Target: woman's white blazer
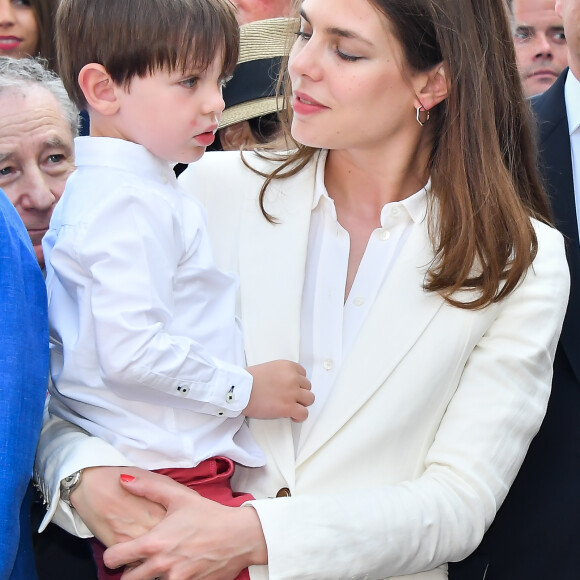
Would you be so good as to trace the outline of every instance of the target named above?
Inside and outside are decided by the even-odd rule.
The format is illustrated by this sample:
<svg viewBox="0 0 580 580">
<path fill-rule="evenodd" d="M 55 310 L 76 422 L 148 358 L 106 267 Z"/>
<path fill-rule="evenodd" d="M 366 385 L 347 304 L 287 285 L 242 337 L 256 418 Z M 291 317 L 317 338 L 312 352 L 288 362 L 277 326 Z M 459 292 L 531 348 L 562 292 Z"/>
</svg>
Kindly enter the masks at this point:
<svg viewBox="0 0 580 580">
<path fill-rule="evenodd" d="M 252 432 L 268 458 L 266 468 L 238 469 L 235 488 L 253 493 L 268 547 L 269 566 L 251 567 L 252 579 L 380 579 L 410 575 L 419 580 L 447 578 L 445 562 L 462 559 L 477 546 L 506 494 L 545 413 L 550 389 L 552 362 L 567 303 L 569 280 L 562 235 L 546 225 L 535 223 L 539 244 L 538 255 L 522 283 L 506 300 L 477 311 L 450 307 L 439 295 L 423 291 L 425 273 L 434 256 L 425 221 L 413 229 L 338 375 L 332 393 L 296 456 L 290 420 L 250 420 Z M 262 216 L 257 199 L 263 178 L 246 168 L 237 152 L 208 154 L 187 169 L 179 180 L 206 205 L 216 260 L 221 268 L 240 273 L 239 311 L 243 322 L 248 366 L 273 359 L 299 359 L 301 301 L 315 176 L 315 162 L 291 178 L 274 182 L 266 194 L 266 208 L 278 223 L 271 224 Z M 90 441 L 74 428 L 53 417 L 45 426 L 37 467 L 47 498 L 56 496 L 60 478 L 86 465 L 127 464 L 103 442 Z M 79 518 L 74 525 L 67 518 L 71 511 L 62 502 L 55 519 L 82 534 Z M 282 488 L 289 489 L 291 497 L 275 497 Z M 268 166 L 248 155 L 251 165 Z M 57 509 L 57 498 L 50 505 L 50 515 Z"/>
</svg>

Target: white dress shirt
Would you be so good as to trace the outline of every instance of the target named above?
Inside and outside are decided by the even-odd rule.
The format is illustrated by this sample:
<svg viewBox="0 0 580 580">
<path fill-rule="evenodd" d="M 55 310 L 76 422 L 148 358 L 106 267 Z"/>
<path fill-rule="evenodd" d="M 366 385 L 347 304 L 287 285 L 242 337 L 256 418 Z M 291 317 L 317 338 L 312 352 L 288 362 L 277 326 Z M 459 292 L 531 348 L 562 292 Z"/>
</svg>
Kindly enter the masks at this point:
<svg viewBox="0 0 580 580">
<path fill-rule="evenodd" d="M 380 289 L 406 241 L 414 223 L 422 221 L 426 215 L 426 187 L 402 201 L 387 203 L 382 209 L 380 217 L 381 227 L 376 229 L 370 237 L 348 297 L 345 301 L 345 290 L 350 249 L 350 236 L 338 221 L 334 202 L 329 196 L 324 183 L 325 156 L 321 156 L 317 166 L 315 188 L 309 238 L 301 318 L 300 362 L 305 367 L 316 398 L 314 404 L 310 407 L 307 422 L 293 425 L 295 442 L 312 427 L 331 392 L 336 376 L 372 306 Z"/>
<path fill-rule="evenodd" d="M 566 109 L 568 121 L 572 159 L 573 181 L 574 185 L 576 214 L 579 233 L 580 235 L 580 80 L 575 77 L 571 70 L 569 70 L 567 76 L 564 90 L 565 94 Z"/>
<path fill-rule="evenodd" d="M 242 335 L 235 313 L 236 278 L 215 268 L 204 211 L 199 204 L 181 191 L 170 166 L 139 145 L 121 139 L 82 137 L 75 142 L 77 171 L 69 178 L 66 189 L 54 212 L 43 246 L 47 264 L 47 281 L 52 344 L 51 371 L 54 382 L 50 406 L 51 412 L 76 424 L 113 445 L 137 465 L 149 469 L 193 466 L 210 457 L 221 455 L 248 466 L 263 465 L 263 454 L 250 436 L 241 411 L 248 405 L 253 377 L 241 367 L 244 363 Z"/>
</svg>

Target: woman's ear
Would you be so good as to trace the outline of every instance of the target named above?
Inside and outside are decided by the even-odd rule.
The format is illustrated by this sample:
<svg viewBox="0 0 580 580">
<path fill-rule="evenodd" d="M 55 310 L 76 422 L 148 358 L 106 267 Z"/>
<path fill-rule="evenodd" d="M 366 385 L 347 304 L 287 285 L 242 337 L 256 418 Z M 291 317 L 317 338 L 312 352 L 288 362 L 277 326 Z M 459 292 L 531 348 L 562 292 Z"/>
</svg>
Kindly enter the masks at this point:
<svg viewBox="0 0 580 580">
<path fill-rule="evenodd" d="M 449 87 L 448 76 L 444 64 L 441 63 L 429 71 L 417 76 L 419 86 L 416 88 L 417 100 L 416 108 L 421 106 L 428 111 L 447 98 L 449 94 Z"/>
<path fill-rule="evenodd" d="M 119 108 L 119 102 L 117 96 L 117 88 L 109 74 L 102 65 L 95 63 L 89 63 L 82 68 L 78 77 L 78 82 L 90 108 L 103 115 L 107 116 L 115 114 Z"/>
</svg>

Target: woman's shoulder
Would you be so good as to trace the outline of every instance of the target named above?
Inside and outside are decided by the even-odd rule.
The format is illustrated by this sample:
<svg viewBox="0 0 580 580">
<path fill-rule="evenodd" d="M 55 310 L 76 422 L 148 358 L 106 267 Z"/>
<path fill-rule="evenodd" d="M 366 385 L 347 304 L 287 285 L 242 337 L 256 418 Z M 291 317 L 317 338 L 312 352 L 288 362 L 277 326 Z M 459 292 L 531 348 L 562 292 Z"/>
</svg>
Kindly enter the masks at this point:
<svg viewBox="0 0 580 580">
<path fill-rule="evenodd" d="M 223 183 L 237 183 L 241 180 L 264 180 L 263 174 L 270 174 L 281 162 L 282 154 L 269 154 L 267 158 L 254 152 L 226 151 L 206 152 L 203 157 L 198 161 L 189 165 L 179 178 L 180 183 L 186 187 L 194 187 L 209 183 L 213 186 Z"/>
<path fill-rule="evenodd" d="M 565 243 L 563 235 L 558 230 L 552 226 L 536 219 L 532 219 L 531 221 L 535 231 L 538 242 L 538 254 L 534 263 L 540 255 L 550 255 L 561 256 L 565 259 Z"/>
<path fill-rule="evenodd" d="M 555 228 L 536 219 L 532 219 L 532 224 L 536 233 L 537 243 L 537 252 L 529 271 L 523 284 L 529 283 L 530 273 L 532 279 L 539 280 L 545 280 L 550 284 L 558 285 L 563 288 L 568 286 L 570 277 L 566 255 L 565 242 L 563 235 Z"/>
<path fill-rule="evenodd" d="M 210 198 L 221 198 L 223 204 L 234 197 L 233 203 L 239 202 L 243 198 L 258 198 L 266 177 L 276 171 L 288 158 L 288 152 L 267 152 L 263 153 L 251 151 L 207 152 L 200 160 L 189 165 L 187 169 L 180 175 L 179 182 L 186 192 L 196 197 L 202 204 L 207 205 Z M 289 171 L 287 177 L 274 180 L 269 187 L 273 190 L 287 192 L 296 188 L 300 190 L 305 178 L 309 183 L 315 172 L 317 155 L 298 171 Z"/>
</svg>

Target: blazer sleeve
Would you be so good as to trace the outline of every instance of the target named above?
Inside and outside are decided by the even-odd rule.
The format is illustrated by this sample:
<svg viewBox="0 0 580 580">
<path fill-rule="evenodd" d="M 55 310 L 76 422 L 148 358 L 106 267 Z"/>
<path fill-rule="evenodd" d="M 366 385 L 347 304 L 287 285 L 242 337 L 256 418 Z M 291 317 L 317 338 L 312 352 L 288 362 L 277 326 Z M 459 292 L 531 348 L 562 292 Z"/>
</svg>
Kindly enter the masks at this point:
<svg viewBox="0 0 580 580">
<path fill-rule="evenodd" d="M 547 406 L 552 374 L 552 363 L 568 299 L 569 277 L 561 234 L 546 226 L 538 225 L 539 250 L 532 267 L 515 291 L 497 307 L 490 307 L 489 325 L 467 359 L 457 388 L 425 457 L 425 470 L 417 479 L 386 485 L 362 478 L 360 487 L 347 492 L 255 500 L 249 503 L 258 511 L 268 547 L 268 571 L 252 569 L 252 576 L 261 577 L 261 571 L 271 580 L 298 578 L 335 579 L 344 578 L 382 578 L 419 573 L 467 556 L 478 544 L 504 498 L 520 467 L 531 440 L 539 428 Z M 376 426 L 378 442 L 381 426 Z M 364 450 L 371 461 L 373 454 Z"/>
<path fill-rule="evenodd" d="M 45 406 L 43 424 L 35 461 L 34 472 L 35 482 L 43 496 L 47 507 L 47 512 L 39 528 L 41 533 L 51 520 L 70 533 L 82 537 L 89 537 L 93 535 L 73 509 L 60 499 L 60 481 L 80 469 L 99 466 L 128 466 L 135 465 L 113 447 L 101 439 L 91 436 L 81 428 L 49 413 L 48 399 Z"/>
</svg>

